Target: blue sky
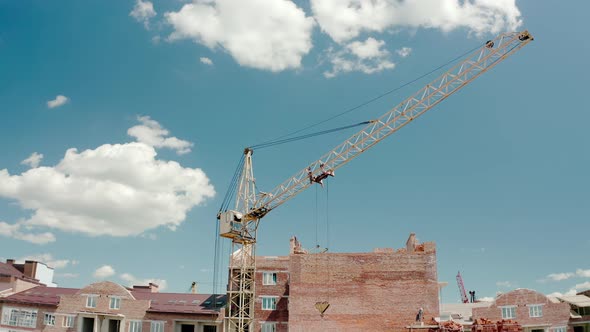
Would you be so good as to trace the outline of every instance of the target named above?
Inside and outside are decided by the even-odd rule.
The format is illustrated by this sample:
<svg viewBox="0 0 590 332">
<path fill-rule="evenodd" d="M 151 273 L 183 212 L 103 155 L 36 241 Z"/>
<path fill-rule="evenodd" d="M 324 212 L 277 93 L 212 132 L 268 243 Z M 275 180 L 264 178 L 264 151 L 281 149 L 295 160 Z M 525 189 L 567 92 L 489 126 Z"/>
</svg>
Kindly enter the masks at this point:
<svg viewBox="0 0 590 332">
<path fill-rule="evenodd" d="M 446 303 L 460 300 L 454 277 L 460 269 L 467 287 L 483 297 L 519 287 L 563 293 L 590 288 L 589 239 L 590 192 L 587 81 L 590 44 L 587 40 L 589 4 L 581 0 L 562 3 L 531 1 L 413 1 L 286 1 L 222 0 L 206 2 L 160 1 L 0 1 L 0 226 L 0 258 L 41 258 L 56 267 L 56 281 L 62 286 L 79 287 L 104 278 L 125 284 L 154 280 L 177 292 L 187 291 L 192 281 L 199 281 L 201 291 L 212 291 L 216 214 L 243 148 L 289 133 L 344 111 L 411 80 L 504 31 L 527 28 L 535 37 L 535 41 L 416 121 L 338 171 L 326 190 L 313 187 L 266 216 L 258 234 L 259 255 L 287 255 L 290 236 L 297 235 L 305 247 L 328 246 L 335 252 L 365 252 L 377 247 L 402 247 L 409 233 L 414 231 L 420 240 L 437 242 L 439 280 L 450 282 L 442 294 Z M 254 170 L 260 190 L 269 190 L 353 134 L 354 129 L 254 153 Z M 317 128 L 323 130 L 375 118 L 427 83 L 428 78 Z"/>
</svg>

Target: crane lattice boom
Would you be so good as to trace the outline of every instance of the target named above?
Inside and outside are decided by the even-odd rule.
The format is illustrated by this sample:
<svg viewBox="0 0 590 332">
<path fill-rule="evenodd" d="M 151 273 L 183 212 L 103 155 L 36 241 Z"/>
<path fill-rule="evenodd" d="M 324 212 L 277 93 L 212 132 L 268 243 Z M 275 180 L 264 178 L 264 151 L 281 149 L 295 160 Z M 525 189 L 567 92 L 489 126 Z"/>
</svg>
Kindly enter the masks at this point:
<svg viewBox="0 0 590 332">
<path fill-rule="evenodd" d="M 254 317 L 254 300 L 255 252 L 256 234 L 260 219 L 274 209 L 315 183 L 321 183 L 324 178 L 334 175 L 334 171 L 406 125 L 484 73 L 533 40 L 532 36 L 526 31 L 501 34 L 466 57 L 455 66 L 408 98 L 327 153 L 267 193 L 256 193 L 252 168 L 252 150 L 248 148 L 244 152 L 245 160 L 237 188 L 235 210 L 220 211 L 218 215 L 221 237 L 232 238 L 232 255 L 230 259 L 230 278 L 228 288 L 228 307 L 226 319 L 226 327 L 228 331 L 252 331 L 251 323 Z"/>
</svg>

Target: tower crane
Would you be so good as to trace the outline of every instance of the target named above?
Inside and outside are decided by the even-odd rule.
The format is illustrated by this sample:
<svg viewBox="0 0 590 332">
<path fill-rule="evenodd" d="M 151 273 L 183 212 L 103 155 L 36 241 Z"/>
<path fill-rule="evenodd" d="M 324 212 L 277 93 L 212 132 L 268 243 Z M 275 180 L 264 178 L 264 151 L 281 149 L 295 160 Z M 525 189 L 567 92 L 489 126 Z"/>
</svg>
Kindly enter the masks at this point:
<svg viewBox="0 0 590 332">
<path fill-rule="evenodd" d="M 227 331 L 252 331 L 252 323 L 254 318 L 255 284 L 255 252 L 258 227 L 261 219 L 273 210 L 315 183 L 321 184 L 324 179 L 335 175 L 334 171 L 397 131 L 529 43 L 534 37 L 525 29 L 524 31 L 505 33 L 499 35 L 462 59 L 459 63 L 390 110 L 377 119 L 372 121 L 345 141 L 268 192 L 257 192 L 252 164 L 252 148 L 245 149 L 236 174 L 228 192 L 230 199 L 236 198 L 232 210 L 223 205 L 217 216 L 220 236 L 232 240 L 232 250 L 230 255 L 225 324 Z"/>
</svg>

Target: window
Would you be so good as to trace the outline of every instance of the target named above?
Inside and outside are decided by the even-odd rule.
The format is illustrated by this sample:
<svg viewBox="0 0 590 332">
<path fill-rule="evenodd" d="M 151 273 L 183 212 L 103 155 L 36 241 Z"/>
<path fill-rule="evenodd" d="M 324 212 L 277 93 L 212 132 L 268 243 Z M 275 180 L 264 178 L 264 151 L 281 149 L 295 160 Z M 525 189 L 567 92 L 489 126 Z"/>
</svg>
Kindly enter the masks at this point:
<svg viewBox="0 0 590 332">
<path fill-rule="evenodd" d="M 556 327 L 558 328 L 554 328 L 553 331 L 554 332 L 567 332 L 567 328 L 565 327 Z"/>
<path fill-rule="evenodd" d="M 529 305 L 529 316 L 532 317 L 542 317 L 543 315 L 542 309 L 542 305 Z"/>
<path fill-rule="evenodd" d="M 152 321 L 150 325 L 150 332 L 164 332 L 164 321 Z"/>
<path fill-rule="evenodd" d="M 276 323 L 270 323 L 266 322 L 261 324 L 261 332 L 275 332 L 277 331 L 276 327 Z"/>
<path fill-rule="evenodd" d="M 44 318 L 44 325 L 55 326 L 55 315 L 53 314 L 45 313 Z"/>
<path fill-rule="evenodd" d="M 262 310 L 276 310 L 277 298 L 278 297 L 264 297 L 263 295 L 262 300 Z"/>
<path fill-rule="evenodd" d="M 2 313 L 2 324 L 6 325 L 15 326 L 34 328 L 36 327 L 37 315 L 37 310 L 31 310 L 15 308 L 5 307 Z"/>
<path fill-rule="evenodd" d="M 112 296 L 114 297 L 110 297 L 110 303 L 109 307 L 110 309 L 114 309 L 116 310 L 120 309 L 120 305 L 121 299 L 120 297 L 116 297 Z"/>
<path fill-rule="evenodd" d="M 64 316 L 63 319 L 63 327 L 67 327 L 70 328 L 74 327 L 74 322 L 75 316 Z"/>
<path fill-rule="evenodd" d="M 89 308 L 96 308 L 97 297 L 99 297 L 96 295 L 87 295 L 86 307 Z"/>
<path fill-rule="evenodd" d="M 502 313 L 502 319 L 511 319 L 516 318 L 516 307 L 514 306 L 509 306 L 505 307 L 501 307 Z"/>
<path fill-rule="evenodd" d="M 276 285 L 277 283 L 277 273 L 271 272 L 263 272 L 263 285 Z"/>
<path fill-rule="evenodd" d="M 142 330 L 142 322 L 140 321 L 130 321 L 129 324 L 129 332 L 141 332 Z"/>
</svg>

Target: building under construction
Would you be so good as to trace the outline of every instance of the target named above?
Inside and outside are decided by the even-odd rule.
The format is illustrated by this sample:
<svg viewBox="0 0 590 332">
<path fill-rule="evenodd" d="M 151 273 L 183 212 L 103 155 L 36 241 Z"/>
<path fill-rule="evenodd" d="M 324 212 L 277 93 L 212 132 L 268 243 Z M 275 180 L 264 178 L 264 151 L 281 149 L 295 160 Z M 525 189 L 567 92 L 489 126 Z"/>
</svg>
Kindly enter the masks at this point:
<svg viewBox="0 0 590 332">
<path fill-rule="evenodd" d="M 257 256 L 255 311 L 254 331 L 384 331 L 401 330 L 415 322 L 417 312 L 423 307 L 423 317 L 438 317 L 439 309 L 439 286 L 437 274 L 436 248 L 433 242 L 417 243 L 415 235 L 411 233 L 405 247 L 396 250 L 391 248 L 382 248 L 366 253 L 311 253 L 303 249 L 297 238 L 291 238 L 290 256 Z"/>
</svg>

